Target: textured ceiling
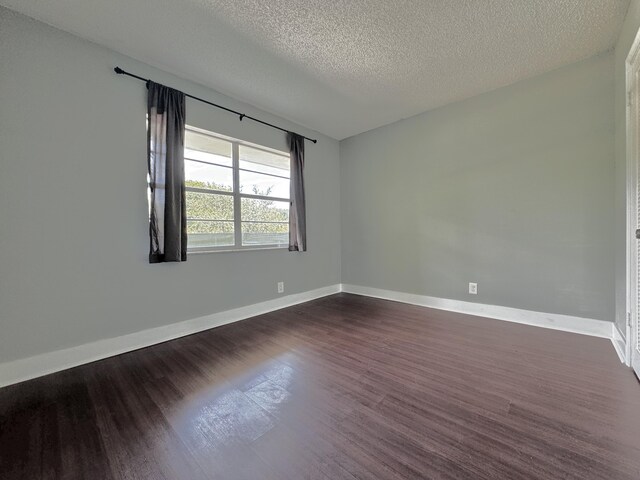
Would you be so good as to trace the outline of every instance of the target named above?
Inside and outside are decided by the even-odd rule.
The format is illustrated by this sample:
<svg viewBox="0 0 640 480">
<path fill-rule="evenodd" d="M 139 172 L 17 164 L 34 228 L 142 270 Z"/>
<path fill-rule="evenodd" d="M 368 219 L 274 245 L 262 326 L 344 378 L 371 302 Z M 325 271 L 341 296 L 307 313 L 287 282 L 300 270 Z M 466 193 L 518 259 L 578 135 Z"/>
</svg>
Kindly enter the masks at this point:
<svg viewBox="0 0 640 480">
<path fill-rule="evenodd" d="M 203 84 L 335 138 L 340 139 L 468 97 L 503 86 L 610 49 L 614 45 L 630 0 L 179 0 L 0 0 L 0 4 L 168 71 Z"/>
</svg>

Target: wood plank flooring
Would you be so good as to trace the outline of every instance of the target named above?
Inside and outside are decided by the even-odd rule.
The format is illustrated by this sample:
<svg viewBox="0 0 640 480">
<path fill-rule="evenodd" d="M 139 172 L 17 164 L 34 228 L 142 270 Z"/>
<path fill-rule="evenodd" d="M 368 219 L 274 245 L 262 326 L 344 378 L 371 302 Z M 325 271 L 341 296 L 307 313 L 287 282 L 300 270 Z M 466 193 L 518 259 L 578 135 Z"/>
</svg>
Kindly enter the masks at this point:
<svg viewBox="0 0 640 480">
<path fill-rule="evenodd" d="M 9 387 L 0 390 L 0 479 L 229 479 L 233 480 L 368 479 L 567 479 L 640 480 L 640 385 L 631 371 L 620 364 L 608 340 L 502 322 L 347 294 L 339 294 Z"/>
</svg>

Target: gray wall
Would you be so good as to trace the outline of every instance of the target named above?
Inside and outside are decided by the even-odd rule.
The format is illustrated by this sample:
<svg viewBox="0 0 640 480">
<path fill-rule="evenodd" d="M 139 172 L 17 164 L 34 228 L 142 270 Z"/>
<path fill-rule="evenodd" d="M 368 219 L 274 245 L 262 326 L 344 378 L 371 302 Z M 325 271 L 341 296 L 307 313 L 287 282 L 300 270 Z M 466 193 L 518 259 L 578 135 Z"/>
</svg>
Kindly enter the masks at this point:
<svg viewBox="0 0 640 480">
<path fill-rule="evenodd" d="M 640 0 L 631 0 L 627 15 L 615 49 L 615 203 L 615 282 L 616 294 L 615 323 L 622 336 L 626 336 L 625 318 L 627 309 L 626 304 L 626 168 L 626 58 L 640 26 Z"/>
<path fill-rule="evenodd" d="M 614 196 L 614 54 L 608 53 L 522 82 L 341 141 L 342 282 L 425 295 L 612 321 L 614 316 L 613 206 Z M 467 294 L 469 282 L 478 282 L 478 296 Z"/>
<path fill-rule="evenodd" d="M 337 142 L 223 96 L 2 8 L 0 10 L 0 363 L 105 338 L 117 336 L 275 298 L 277 280 L 286 281 L 286 294 L 310 290 L 340 282 L 339 147 Z M 112 70 L 115 65 L 306 134 L 320 137 L 317 145 L 307 144 L 306 173 L 309 251 L 303 254 L 274 251 L 211 254 L 191 256 L 186 264 L 149 265 L 147 231 L 145 97 L 144 83 L 115 75 Z M 188 124 L 286 151 L 284 134 L 192 101 L 187 104 Z"/>
<path fill-rule="evenodd" d="M 608 320 L 624 318 L 624 58 L 640 21 L 639 1 L 634 0 L 616 51 L 517 84 L 350 138 L 340 143 L 189 82 L 0 7 L 0 357 L 0 363 L 185 320 L 278 297 L 275 283 L 283 279 L 290 294 L 341 282 L 455 299 Z M 147 258 L 145 91 L 142 83 L 112 74 L 115 65 L 319 138 L 318 145 L 307 145 L 307 184 L 309 251 L 305 254 L 269 251 L 198 255 L 181 265 L 148 265 Z M 187 103 L 189 124 L 271 147 L 285 149 L 283 134 L 194 102 Z M 477 297 L 466 294 L 469 280 L 480 283 Z M 614 143 L 614 56 L 616 134 Z"/>
</svg>

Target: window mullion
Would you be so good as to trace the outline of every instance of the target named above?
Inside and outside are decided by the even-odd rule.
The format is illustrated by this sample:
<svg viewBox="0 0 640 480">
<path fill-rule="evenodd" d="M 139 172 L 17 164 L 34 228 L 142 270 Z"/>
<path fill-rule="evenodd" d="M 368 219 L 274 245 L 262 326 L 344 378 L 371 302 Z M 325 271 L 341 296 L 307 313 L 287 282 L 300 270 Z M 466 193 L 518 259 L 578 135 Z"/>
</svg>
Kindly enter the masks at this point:
<svg viewBox="0 0 640 480">
<path fill-rule="evenodd" d="M 233 142 L 232 147 L 233 182 L 234 198 L 234 225 L 235 247 L 242 247 L 241 212 L 240 182 L 239 180 L 239 146 L 238 142 Z"/>
</svg>

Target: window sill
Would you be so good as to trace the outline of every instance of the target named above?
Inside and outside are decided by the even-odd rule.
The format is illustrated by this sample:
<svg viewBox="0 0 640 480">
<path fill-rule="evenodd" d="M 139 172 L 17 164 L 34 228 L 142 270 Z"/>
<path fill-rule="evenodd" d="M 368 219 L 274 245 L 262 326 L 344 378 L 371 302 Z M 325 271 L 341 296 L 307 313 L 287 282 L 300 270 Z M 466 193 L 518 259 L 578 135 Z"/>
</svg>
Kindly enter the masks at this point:
<svg viewBox="0 0 640 480">
<path fill-rule="evenodd" d="M 234 253 L 245 252 L 268 251 L 272 251 L 276 250 L 284 251 L 288 251 L 288 247 L 272 246 L 268 246 L 266 247 L 256 247 L 238 248 L 220 249 L 198 250 L 187 251 L 187 256 L 194 255 L 206 254 L 219 253 Z"/>
</svg>

